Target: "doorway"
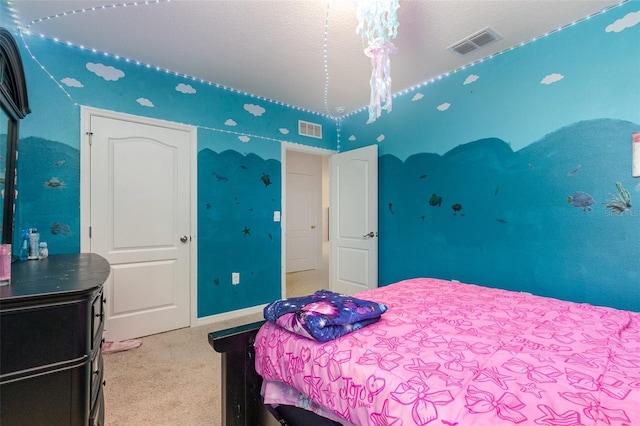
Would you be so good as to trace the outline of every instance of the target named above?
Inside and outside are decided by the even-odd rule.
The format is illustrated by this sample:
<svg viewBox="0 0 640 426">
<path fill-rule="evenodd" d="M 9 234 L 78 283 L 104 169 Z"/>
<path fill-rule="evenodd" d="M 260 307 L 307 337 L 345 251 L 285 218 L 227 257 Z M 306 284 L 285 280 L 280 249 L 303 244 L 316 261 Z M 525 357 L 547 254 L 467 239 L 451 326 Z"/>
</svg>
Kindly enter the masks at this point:
<svg viewBox="0 0 640 426">
<path fill-rule="evenodd" d="M 285 246 L 283 252 L 283 297 L 296 297 L 311 294 L 320 289 L 329 289 L 329 177 L 328 158 L 334 152 L 296 146 L 285 146 L 283 150 L 283 206 L 284 212 L 283 229 Z"/>
</svg>

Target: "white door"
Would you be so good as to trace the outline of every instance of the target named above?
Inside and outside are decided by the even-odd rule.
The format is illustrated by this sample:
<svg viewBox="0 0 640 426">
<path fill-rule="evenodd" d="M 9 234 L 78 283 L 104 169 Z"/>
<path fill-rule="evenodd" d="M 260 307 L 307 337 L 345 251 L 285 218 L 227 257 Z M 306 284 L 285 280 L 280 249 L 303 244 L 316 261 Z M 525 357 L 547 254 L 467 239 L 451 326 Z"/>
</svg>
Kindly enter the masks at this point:
<svg viewBox="0 0 640 426">
<path fill-rule="evenodd" d="M 97 115 L 90 115 L 90 251 L 106 258 L 111 263 L 111 274 L 105 286 L 106 308 L 105 339 L 112 341 L 120 341 L 189 326 L 190 322 L 191 208 L 190 155 L 195 135 L 192 128 L 138 122 Z"/>
<path fill-rule="evenodd" d="M 293 151 L 287 151 L 286 162 L 286 255 L 286 273 L 314 269 L 320 268 L 322 251 L 321 246 L 321 188 L 322 162 L 319 156 Z"/>
<path fill-rule="evenodd" d="M 334 155 L 329 159 L 330 175 L 330 284 L 333 291 L 348 294 L 378 287 L 378 155 L 377 144 L 366 147 Z"/>
</svg>

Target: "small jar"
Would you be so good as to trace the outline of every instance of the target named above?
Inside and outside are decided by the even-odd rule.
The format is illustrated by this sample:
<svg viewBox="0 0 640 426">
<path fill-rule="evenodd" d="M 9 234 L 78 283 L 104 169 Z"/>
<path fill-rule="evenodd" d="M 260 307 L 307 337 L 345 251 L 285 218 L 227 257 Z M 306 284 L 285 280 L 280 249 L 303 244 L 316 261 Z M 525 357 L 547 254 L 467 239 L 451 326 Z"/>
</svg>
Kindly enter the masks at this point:
<svg viewBox="0 0 640 426">
<path fill-rule="evenodd" d="M 39 259 L 43 259 L 48 257 L 48 246 L 46 242 L 40 242 L 39 245 L 38 255 Z"/>
</svg>

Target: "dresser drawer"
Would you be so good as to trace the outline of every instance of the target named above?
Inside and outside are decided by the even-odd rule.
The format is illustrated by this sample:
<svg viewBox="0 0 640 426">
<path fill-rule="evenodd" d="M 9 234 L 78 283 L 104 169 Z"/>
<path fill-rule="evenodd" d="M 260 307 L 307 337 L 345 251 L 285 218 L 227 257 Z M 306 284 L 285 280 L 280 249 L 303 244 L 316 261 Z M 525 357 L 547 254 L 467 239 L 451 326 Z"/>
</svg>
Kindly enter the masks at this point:
<svg viewBox="0 0 640 426">
<path fill-rule="evenodd" d="M 90 350 L 93 351 L 97 348 L 101 348 L 101 339 L 104 326 L 104 317 L 105 301 L 104 296 L 102 291 L 100 291 L 95 298 L 92 303 L 91 308 L 91 327 L 92 333 L 91 342 L 91 346 Z"/>
<path fill-rule="evenodd" d="M 88 334 L 86 318 L 88 310 L 88 301 L 80 301 L 75 303 L 47 304 L 5 311 L 0 313 L 0 334 L 2 341 L 2 361 L 0 365 L 0 382 L 14 378 L 15 374 L 27 373 L 31 374 L 35 368 L 45 370 L 65 362 L 74 362 L 84 357 L 89 344 L 87 340 Z"/>
<path fill-rule="evenodd" d="M 89 420 L 89 426 L 101 426 L 105 425 L 104 416 L 104 409 L 105 411 L 104 402 L 104 394 L 102 391 L 102 387 L 98 395 L 98 397 L 94 403 L 92 407 L 91 414 Z"/>
<path fill-rule="evenodd" d="M 90 384 L 91 394 L 90 401 L 94 401 L 102 387 L 102 383 L 104 378 L 104 367 L 102 354 L 99 350 L 93 360 L 91 364 L 91 369 Z"/>
</svg>

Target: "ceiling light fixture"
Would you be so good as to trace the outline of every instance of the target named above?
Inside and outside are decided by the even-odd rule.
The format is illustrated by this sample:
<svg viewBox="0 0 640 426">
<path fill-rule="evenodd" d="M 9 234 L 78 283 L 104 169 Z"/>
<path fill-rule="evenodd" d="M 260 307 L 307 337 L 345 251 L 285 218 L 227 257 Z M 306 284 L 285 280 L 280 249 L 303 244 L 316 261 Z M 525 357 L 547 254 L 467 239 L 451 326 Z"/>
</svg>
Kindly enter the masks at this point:
<svg viewBox="0 0 640 426">
<path fill-rule="evenodd" d="M 396 54 L 397 50 L 391 40 L 396 37 L 399 24 L 397 17 L 397 11 L 399 7 L 399 0 L 359 0 L 357 13 L 358 21 L 356 33 L 361 33 L 365 46 L 364 53 L 371 58 L 372 72 L 370 81 L 371 93 L 369 107 L 369 117 L 368 122 L 374 122 L 381 114 L 381 110 L 385 109 L 389 113 L 392 109 L 392 100 L 390 66 L 390 55 Z"/>
</svg>

